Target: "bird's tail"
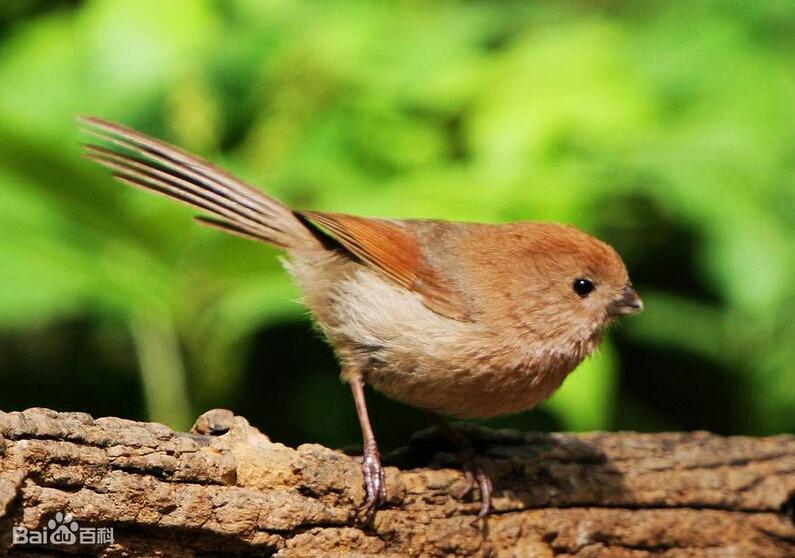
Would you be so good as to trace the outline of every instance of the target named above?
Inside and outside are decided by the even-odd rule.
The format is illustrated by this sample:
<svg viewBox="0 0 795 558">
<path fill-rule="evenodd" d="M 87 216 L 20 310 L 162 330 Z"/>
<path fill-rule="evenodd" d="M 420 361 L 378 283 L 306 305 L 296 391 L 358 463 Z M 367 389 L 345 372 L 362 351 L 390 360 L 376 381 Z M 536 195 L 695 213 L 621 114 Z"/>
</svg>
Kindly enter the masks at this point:
<svg viewBox="0 0 795 558">
<path fill-rule="evenodd" d="M 95 145 L 85 145 L 85 156 L 111 169 L 116 179 L 127 184 L 155 192 L 211 214 L 197 217 L 200 223 L 237 235 L 266 242 L 289 250 L 321 247 L 320 242 L 289 207 L 259 190 L 254 188 L 220 168 L 192 154 L 129 128 L 95 117 L 82 117 L 80 120 L 86 131 L 120 149 L 110 149 Z"/>
</svg>

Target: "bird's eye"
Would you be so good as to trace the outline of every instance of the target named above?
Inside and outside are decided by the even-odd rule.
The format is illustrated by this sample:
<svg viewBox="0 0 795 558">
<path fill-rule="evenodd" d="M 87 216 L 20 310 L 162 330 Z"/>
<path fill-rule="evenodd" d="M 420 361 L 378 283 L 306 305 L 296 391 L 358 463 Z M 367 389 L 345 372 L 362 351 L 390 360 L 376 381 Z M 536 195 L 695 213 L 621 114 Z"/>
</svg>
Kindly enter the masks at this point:
<svg viewBox="0 0 795 558">
<path fill-rule="evenodd" d="M 577 278 L 573 283 L 572 287 L 575 293 L 582 298 L 586 297 L 595 289 L 595 285 L 591 280 L 583 278 Z"/>
</svg>

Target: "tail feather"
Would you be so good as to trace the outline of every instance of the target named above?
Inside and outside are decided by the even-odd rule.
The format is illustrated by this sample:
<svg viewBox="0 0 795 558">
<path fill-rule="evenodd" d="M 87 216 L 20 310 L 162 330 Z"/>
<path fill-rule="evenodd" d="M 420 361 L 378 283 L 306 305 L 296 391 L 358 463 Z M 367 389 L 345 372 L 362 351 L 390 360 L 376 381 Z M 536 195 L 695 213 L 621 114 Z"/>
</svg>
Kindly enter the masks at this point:
<svg viewBox="0 0 795 558">
<path fill-rule="evenodd" d="M 93 117 L 81 118 L 90 134 L 136 154 L 133 155 L 93 145 L 86 145 L 85 156 L 113 170 L 115 178 L 130 185 L 152 191 L 214 215 L 216 219 L 199 219 L 201 223 L 235 234 L 268 242 L 287 249 L 303 247 L 320 247 L 320 242 L 289 208 L 277 200 L 250 186 L 209 162 L 170 145 L 125 127 Z"/>
<path fill-rule="evenodd" d="M 248 239 L 269 242 L 273 242 L 266 237 L 258 234 L 252 230 L 241 227 L 230 221 L 204 216 L 197 216 L 193 218 L 199 223 L 210 228 L 216 229 L 233 235 Z"/>
<path fill-rule="evenodd" d="M 158 192 L 194 207 L 200 208 L 226 218 L 239 220 L 254 228 L 271 227 L 262 219 L 262 214 L 234 202 L 210 189 L 198 188 L 182 175 L 175 172 L 154 167 L 139 159 L 94 146 L 87 145 L 85 156 L 115 171 L 113 176 L 123 182 Z"/>
</svg>

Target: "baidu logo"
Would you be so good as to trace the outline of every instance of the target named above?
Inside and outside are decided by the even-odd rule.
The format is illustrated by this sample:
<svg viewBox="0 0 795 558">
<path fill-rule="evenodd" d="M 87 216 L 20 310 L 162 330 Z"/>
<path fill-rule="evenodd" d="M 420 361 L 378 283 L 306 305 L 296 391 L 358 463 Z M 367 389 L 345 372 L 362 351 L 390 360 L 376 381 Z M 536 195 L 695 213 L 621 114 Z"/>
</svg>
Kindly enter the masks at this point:
<svg viewBox="0 0 795 558">
<path fill-rule="evenodd" d="M 64 514 L 59 512 L 47 522 L 46 527 L 39 530 L 33 530 L 23 526 L 14 526 L 13 531 L 13 545 L 64 545 L 87 544 L 94 545 L 98 544 L 107 545 L 113 543 L 113 529 L 104 527 L 98 528 L 85 527 L 81 528 L 70 513 Z"/>
</svg>

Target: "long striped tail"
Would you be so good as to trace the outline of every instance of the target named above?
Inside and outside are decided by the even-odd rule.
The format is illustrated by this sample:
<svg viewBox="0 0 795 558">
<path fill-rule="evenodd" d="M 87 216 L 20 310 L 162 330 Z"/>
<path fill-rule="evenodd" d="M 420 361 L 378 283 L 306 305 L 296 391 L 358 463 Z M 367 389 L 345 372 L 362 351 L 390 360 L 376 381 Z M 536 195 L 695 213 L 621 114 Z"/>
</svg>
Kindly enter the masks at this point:
<svg viewBox="0 0 795 558">
<path fill-rule="evenodd" d="M 236 235 L 266 242 L 290 250 L 322 247 L 320 241 L 289 207 L 205 160 L 176 147 L 121 125 L 94 117 L 84 117 L 80 119 L 87 132 L 114 145 L 116 150 L 94 145 L 85 145 L 85 156 L 111 169 L 115 178 L 124 183 L 160 194 L 190 206 L 210 213 L 213 217 L 201 216 L 195 218 L 201 223 Z"/>
</svg>

